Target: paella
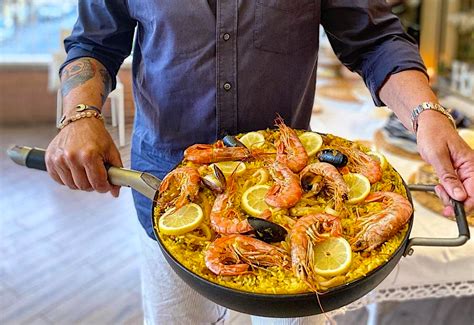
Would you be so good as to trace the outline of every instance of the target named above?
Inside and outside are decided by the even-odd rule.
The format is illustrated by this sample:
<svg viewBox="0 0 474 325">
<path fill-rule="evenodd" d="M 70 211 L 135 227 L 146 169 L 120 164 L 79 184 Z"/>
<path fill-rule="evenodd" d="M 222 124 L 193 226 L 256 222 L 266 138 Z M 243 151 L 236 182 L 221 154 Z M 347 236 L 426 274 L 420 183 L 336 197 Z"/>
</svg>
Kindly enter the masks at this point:
<svg viewBox="0 0 474 325">
<path fill-rule="evenodd" d="M 275 120 L 276 128 L 256 131 L 235 135 L 239 146 L 228 147 L 221 141 L 211 144 L 196 144 L 185 150 L 183 161 L 164 178 L 160 186 L 154 213 L 156 231 L 167 251 L 186 268 L 198 276 L 223 286 L 248 292 L 270 294 L 290 294 L 310 292 L 322 293 L 361 278 L 388 260 L 401 244 L 408 229 L 408 223 L 413 211 L 400 176 L 381 154 L 359 144 L 337 136 L 293 129 L 287 126 L 281 118 Z"/>
</svg>

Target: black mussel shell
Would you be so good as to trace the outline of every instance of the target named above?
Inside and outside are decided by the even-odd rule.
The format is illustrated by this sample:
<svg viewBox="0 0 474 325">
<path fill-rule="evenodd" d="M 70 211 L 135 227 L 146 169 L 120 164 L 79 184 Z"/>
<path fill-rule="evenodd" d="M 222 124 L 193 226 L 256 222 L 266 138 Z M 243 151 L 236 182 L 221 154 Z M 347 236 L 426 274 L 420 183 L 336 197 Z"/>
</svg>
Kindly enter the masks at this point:
<svg viewBox="0 0 474 325">
<path fill-rule="evenodd" d="M 310 191 L 312 188 L 312 184 L 309 178 L 307 177 L 305 177 L 301 179 L 301 183 L 302 189 L 306 192 Z"/>
<path fill-rule="evenodd" d="M 220 168 L 216 165 L 214 163 L 213 167 L 214 177 L 211 176 L 213 175 L 208 175 L 201 178 L 202 183 L 211 190 L 216 193 L 223 193 L 226 187 L 226 179 L 224 174 Z"/>
<path fill-rule="evenodd" d="M 264 219 L 253 217 L 248 217 L 247 219 L 249 223 L 254 230 L 255 236 L 258 239 L 268 243 L 279 242 L 285 240 L 287 233 L 286 229 L 281 226 L 277 224 Z"/>
<path fill-rule="evenodd" d="M 325 162 L 331 164 L 336 167 L 339 168 L 339 167 L 343 167 L 348 164 L 348 159 L 346 155 L 345 155 L 339 151 L 334 149 L 323 149 L 325 150 L 321 150 L 318 154 L 318 158 L 321 162 Z"/>
<path fill-rule="evenodd" d="M 224 192 L 225 188 L 225 187 L 217 178 L 212 176 L 213 175 L 207 175 L 203 177 L 201 177 L 201 179 L 202 183 L 208 188 L 215 193 L 216 193 L 220 194 Z"/>
<path fill-rule="evenodd" d="M 226 179 L 224 174 L 220 168 L 215 164 L 213 164 L 213 169 L 214 175 L 222 184 L 225 189 L 226 186 Z"/>
<path fill-rule="evenodd" d="M 226 135 L 223 139 L 225 146 L 230 147 L 244 147 L 245 149 L 245 145 L 241 142 L 235 137 L 230 135 Z"/>
</svg>

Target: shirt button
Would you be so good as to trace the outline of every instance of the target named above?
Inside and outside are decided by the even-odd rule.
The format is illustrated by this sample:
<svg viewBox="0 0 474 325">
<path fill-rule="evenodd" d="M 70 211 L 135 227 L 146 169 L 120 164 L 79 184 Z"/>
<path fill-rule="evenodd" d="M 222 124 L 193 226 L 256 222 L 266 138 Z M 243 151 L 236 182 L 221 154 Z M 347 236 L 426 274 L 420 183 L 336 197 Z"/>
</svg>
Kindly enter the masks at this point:
<svg viewBox="0 0 474 325">
<path fill-rule="evenodd" d="M 228 41 L 230 38 L 230 34 L 228 33 L 224 33 L 223 35 L 223 39 L 224 41 Z"/>
<path fill-rule="evenodd" d="M 232 85 L 228 82 L 224 83 L 223 86 L 224 90 L 229 91 L 232 87 Z"/>
</svg>

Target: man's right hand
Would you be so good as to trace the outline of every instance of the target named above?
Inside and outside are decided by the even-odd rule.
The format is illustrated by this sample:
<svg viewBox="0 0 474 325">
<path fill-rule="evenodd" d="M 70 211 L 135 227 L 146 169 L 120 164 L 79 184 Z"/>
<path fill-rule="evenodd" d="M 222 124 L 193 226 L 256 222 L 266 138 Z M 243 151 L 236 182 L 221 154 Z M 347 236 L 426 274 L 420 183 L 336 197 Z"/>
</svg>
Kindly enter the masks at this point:
<svg viewBox="0 0 474 325">
<path fill-rule="evenodd" d="M 45 159 L 48 172 L 55 181 L 72 189 L 78 189 L 88 191 L 97 191 L 103 193 L 110 191 L 114 197 L 118 197 L 120 187 L 112 185 L 108 182 L 105 163 L 122 168 L 122 163 L 119 152 L 110 135 L 105 128 L 103 121 L 93 118 L 84 118 L 71 123 L 63 128 L 51 142 L 46 151 Z"/>
</svg>

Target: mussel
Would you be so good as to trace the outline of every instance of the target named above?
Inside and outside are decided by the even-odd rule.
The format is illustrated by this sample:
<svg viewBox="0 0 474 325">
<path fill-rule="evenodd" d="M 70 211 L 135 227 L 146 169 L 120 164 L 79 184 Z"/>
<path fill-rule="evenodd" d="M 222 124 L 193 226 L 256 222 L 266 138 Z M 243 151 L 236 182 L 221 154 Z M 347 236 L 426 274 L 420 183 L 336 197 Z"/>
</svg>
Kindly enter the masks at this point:
<svg viewBox="0 0 474 325">
<path fill-rule="evenodd" d="M 235 137 L 230 135 L 226 135 L 223 139 L 224 144 L 228 147 L 242 147 L 246 148 L 246 146 Z"/>
<path fill-rule="evenodd" d="M 346 155 L 335 149 L 323 149 L 325 150 L 321 150 L 318 154 L 317 157 L 321 162 L 325 162 L 331 164 L 336 167 L 339 168 L 339 167 L 343 167 L 348 163 L 348 159 Z"/>
<path fill-rule="evenodd" d="M 201 178 L 202 183 L 206 186 L 212 191 L 219 194 L 223 193 L 226 187 L 226 179 L 224 174 L 220 168 L 216 165 L 214 163 L 213 168 L 213 174 L 209 174 Z"/>
<path fill-rule="evenodd" d="M 249 223 L 254 230 L 255 236 L 258 239 L 268 243 L 284 241 L 287 234 L 286 229 L 281 226 L 277 224 L 261 218 L 251 217 L 249 216 L 247 219 Z"/>
</svg>

